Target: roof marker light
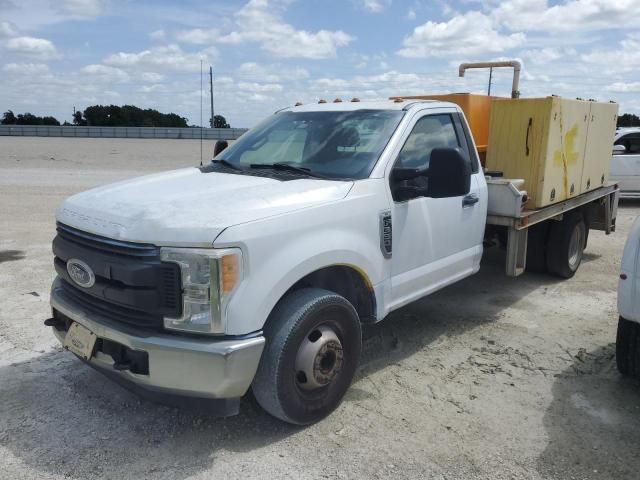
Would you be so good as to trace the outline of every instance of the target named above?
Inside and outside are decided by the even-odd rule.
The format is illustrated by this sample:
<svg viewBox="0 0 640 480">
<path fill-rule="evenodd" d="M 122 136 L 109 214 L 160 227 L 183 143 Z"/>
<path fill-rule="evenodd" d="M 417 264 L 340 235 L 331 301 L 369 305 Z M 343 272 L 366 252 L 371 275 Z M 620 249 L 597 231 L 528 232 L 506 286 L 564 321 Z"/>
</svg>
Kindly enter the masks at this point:
<svg viewBox="0 0 640 480">
<path fill-rule="evenodd" d="M 303 104 L 303 103 L 298 101 L 298 102 L 295 103 L 296 108 L 298 106 L 302 106 Z"/>
<path fill-rule="evenodd" d="M 323 99 L 321 99 L 317 102 L 320 104 L 328 103 L 327 102 L 327 101 Z"/>
<path fill-rule="evenodd" d="M 351 99 L 351 102 L 360 102 L 360 99 L 356 97 L 355 97 Z"/>
<path fill-rule="evenodd" d="M 340 103 L 343 101 L 339 98 L 335 98 L 333 102 L 334 103 Z"/>
</svg>

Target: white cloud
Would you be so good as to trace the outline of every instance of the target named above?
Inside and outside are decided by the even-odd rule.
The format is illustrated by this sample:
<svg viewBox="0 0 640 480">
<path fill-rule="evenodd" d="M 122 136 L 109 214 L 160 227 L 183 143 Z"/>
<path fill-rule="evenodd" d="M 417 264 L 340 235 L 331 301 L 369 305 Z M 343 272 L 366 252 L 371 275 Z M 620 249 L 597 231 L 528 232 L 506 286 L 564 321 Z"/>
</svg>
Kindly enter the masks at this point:
<svg viewBox="0 0 640 480">
<path fill-rule="evenodd" d="M 10 63 L 3 66 L 2 71 L 10 74 L 21 75 L 38 75 L 45 74 L 49 72 L 49 68 L 46 64 L 38 63 Z"/>
<path fill-rule="evenodd" d="M 154 31 L 149 34 L 150 39 L 151 39 L 155 41 L 163 40 L 165 38 L 166 34 L 164 30 L 163 29 L 159 29 Z"/>
<path fill-rule="evenodd" d="M 238 69 L 238 75 L 242 78 L 265 82 L 279 82 L 283 80 L 291 81 L 305 79 L 309 77 L 309 72 L 305 69 L 301 67 L 286 67 L 282 65 L 261 65 L 255 62 L 247 62 L 240 65 Z"/>
<path fill-rule="evenodd" d="M 640 2 L 636 0 L 567 0 L 550 6 L 548 0 L 503 0 L 491 14 L 493 18 L 513 31 L 561 31 L 574 32 L 580 30 L 613 29 L 624 27 L 637 27 L 640 20 Z"/>
<path fill-rule="evenodd" d="M 68 15 L 72 18 L 93 18 L 98 16 L 102 13 L 103 7 L 103 2 L 100 0 L 62 0 L 54 3 L 56 8 L 63 13 Z"/>
<path fill-rule="evenodd" d="M 631 82 L 627 83 L 623 82 L 616 82 L 612 84 L 605 87 L 607 91 L 618 93 L 635 93 L 640 92 L 640 82 Z"/>
<path fill-rule="evenodd" d="M 416 14 L 415 10 L 411 8 L 408 12 L 407 15 L 407 19 L 410 20 L 415 20 L 416 18 Z"/>
<path fill-rule="evenodd" d="M 552 48 L 541 48 L 543 49 L 532 50 L 528 50 L 522 53 L 523 57 L 527 58 L 532 64 L 537 65 L 545 65 L 549 63 L 559 59 L 563 57 L 562 52 L 556 49 Z"/>
<path fill-rule="evenodd" d="M 388 7 L 392 0 L 358 0 L 358 3 L 366 10 L 373 13 L 381 13 L 384 9 Z"/>
<path fill-rule="evenodd" d="M 316 32 L 310 32 L 303 30 L 296 30 L 292 25 L 285 23 L 281 17 L 275 11 L 274 6 L 269 4 L 268 0 L 250 0 L 236 15 L 236 30 L 217 39 L 218 43 L 237 44 L 248 42 L 260 43 L 261 48 L 277 57 L 288 58 L 303 58 L 318 59 L 335 57 L 338 48 L 345 46 L 352 41 L 353 37 L 340 30 L 334 31 L 320 30 Z"/>
<path fill-rule="evenodd" d="M 405 38 L 403 42 L 403 48 L 397 52 L 400 56 L 416 58 L 434 56 L 463 55 L 469 56 L 487 53 L 498 53 L 524 44 L 525 36 L 522 32 L 503 36 L 494 26 L 491 18 L 477 11 L 470 11 L 463 15 L 459 15 L 446 22 L 439 23 L 431 21 L 415 28 L 412 34 Z"/>
<path fill-rule="evenodd" d="M 81 72 L 91 76 L 94 80 L 98 80 L 109 83 L 116 82 L 125 82 L 129 80 L 129 75 L 124 71 L 122 69 L 98 64 L 86 65 L 81 70 Z"/>
<path fill-rule="evenodd" d="M 252 92 L 279 92 L 283 90 L 282 85 L 278 84 L 262 84 L 254 82 L 239 82 L 237 87 L 241 90 Z"/>
<path fill-rule="evenodd" d="M 164 75 L 154 72 L 144 72 L 140 75 L 140 79 L 144 82 L 149 83 L 157 83 L 163 81 L 165 77 Z"/>
<path fill-rule="evenodd" d="M 194 44 L 210 44 L 215 42 L 220 35 L 218 29 L 208 29 L 208 30 L 197 28 L 194 29 L 178 32 L 176 36 L 177 41 L 181 43 Z"/>
<path fill-rule="evenodd" d="M 0 23 L 0 38 L 4 38 L 16 36 L 17 34 L 16 30 L 15 29 L 11 23 L 4 21 Z"/>
<path fill-rule="evenodd" d="M 124 68 L 137 68 L 171 70 L 186 72 L 194 72 L 200 70 L 200 60 L 208 62 L 217 56 L 218 52 L 213 46 L 199 52 L 185 52 L 178 45 L 172 44 L 167 46 L 156 47 L 136 53 L 121 52 L 110 55 L 103 60 L 106 65 Z"/>
<path fill-rule="evenodd" d="M 599 71 L 603 71 L 611 73 L 618 73 L 629 72 L 640 68 L 640 35 L 629 35 L 618 44 L 606 49 L 597 49 L 585 54 L 581 55 L 581 59 L 588 64 Z"/>
<path fill-rule="evenodd" d="M 55 58 L 57 55 L 56 49 L 53 43 L 45 39 L 26 36 L 22 36 L 9 39 L 6 43 L 6 49 L 16 54 L 30 56 L 45 59 Z"/>
</svg>

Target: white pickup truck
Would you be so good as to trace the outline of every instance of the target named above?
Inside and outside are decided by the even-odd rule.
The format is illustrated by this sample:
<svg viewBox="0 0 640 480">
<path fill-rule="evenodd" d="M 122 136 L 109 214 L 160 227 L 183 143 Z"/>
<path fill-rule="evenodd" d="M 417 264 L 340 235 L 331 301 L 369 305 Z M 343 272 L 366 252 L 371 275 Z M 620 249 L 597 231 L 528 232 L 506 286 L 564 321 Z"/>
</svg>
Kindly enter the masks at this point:
<svg viewBox="0 0 640 480">
<path fill-rule="evenodd" d="M 258 402 L 269 413 L 285 421 L 303 425 L 320 420 L 339 405 L 357 369 L 361 350 L 361 324 L 382 321 L 390 312 L 479 271 L 484 245 L 502 243 L 506 248 L 506 273 L 516 277 L 528 267 L 563 277 L 571 277 L 580 264 L 589 229 L 614 230 L 618 190 L 611 184 L 539 210 L 523 210 L 524 196 L 514 181 L 486 178 L 462 110 L 454 104 L 435 101 L 390 100 L 364 103 L 356 99 L 350 102 L 318 103 L 285 109 L 267 118 L 226 149 L 217 144 L 215 159 L 206 166 L 155 174 L 98 188 L 67 198 L 57 212 L 57 235 L 53 242 L 57 276 L 51 291 L 52 318 L 45 321 L 66 348 L 107 375 L 135 389 L 176 398 L 207 398 L 220 415 L 237 414 L 240 398 L 251 388 Z"/>
</svg>

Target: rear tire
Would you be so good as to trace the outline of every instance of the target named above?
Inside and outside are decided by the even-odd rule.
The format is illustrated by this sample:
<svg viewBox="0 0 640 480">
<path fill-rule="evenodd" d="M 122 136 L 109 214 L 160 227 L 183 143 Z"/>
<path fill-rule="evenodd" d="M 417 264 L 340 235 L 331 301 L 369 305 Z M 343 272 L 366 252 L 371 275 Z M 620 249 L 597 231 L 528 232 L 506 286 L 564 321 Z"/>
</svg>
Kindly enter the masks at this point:
<svg viewBox="0 0 640 480">
<path fill-rule="evenodd" d="M 288 293 L 275 307 L 265 326 L 264 332 L 266 340 L 265 348 L 252 387 L 256 400 L 270 414 L 286 422 L 302 425 L 314 423 L 329 415 L 341 402 L 351 383 L 359 362 L 362 344 L 360 319 L 353 306 L 343 297 L 327 290 L 316 288 L 305 288 Z"/>
<path fill-rule="evenodd" d="M 628 320 L 621 317 L 619 317 L 616 342 L 616 361 L 618 369 L 622 375 L 640 379 L 640 324 Z"/>
<path fill-rule="evenodd" d="M 530 227 L 528 231 L 526 267 L 526 271 L 534 273 L 546 273 L 547 271 L 546 258 L 547 240 L 549 229 L 549 222 L 545 221 Z"/>
<path fill-rule="evenodd" d="M 560 222 L 552 221 L 548 237 L 546 266 L 549 273 L 562 278 L 569 278 L 573 277 L 581 262 L 584 250 L 586 237 L 586 225 L 581 212 L 574 211 L 565 214 L 564 219 Z"/>
</svg>

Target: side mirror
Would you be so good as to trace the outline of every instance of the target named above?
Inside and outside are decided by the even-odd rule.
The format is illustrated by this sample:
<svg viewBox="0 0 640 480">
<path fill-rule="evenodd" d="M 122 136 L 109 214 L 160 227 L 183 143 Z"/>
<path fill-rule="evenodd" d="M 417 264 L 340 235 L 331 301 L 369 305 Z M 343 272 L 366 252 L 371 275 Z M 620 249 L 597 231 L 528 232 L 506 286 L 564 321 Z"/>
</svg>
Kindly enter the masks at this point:
<svg viewBox="0 0 640 480">
<path fill-rule="evenodd" d="M 217 140 L 214 147 L 214 158 L 220 153 L 228 147 L 228 142 L 225 140 Z"/>
<path fill-rule="evenodd" d="M 428 196 L 434 198 L 438 198 L 464 196 L 469 193 L 471 180 L 471 167 L 470 162 L 459 148 L 436 148 L 432 150 L 430 160 L 428 172 L 429 183 Z"/>
<path fill-rule="evenodd" d="M 614 145 L 613 148 L 612 154 L 615 155 L 622 155 L 626 153 L 626 148 L 624 145 L 618 144 L 620 145 Z"/>
</svg>

